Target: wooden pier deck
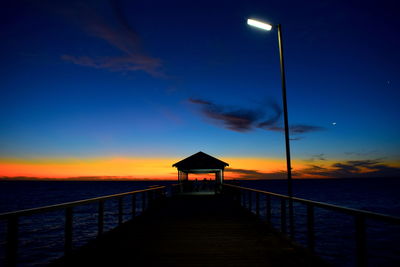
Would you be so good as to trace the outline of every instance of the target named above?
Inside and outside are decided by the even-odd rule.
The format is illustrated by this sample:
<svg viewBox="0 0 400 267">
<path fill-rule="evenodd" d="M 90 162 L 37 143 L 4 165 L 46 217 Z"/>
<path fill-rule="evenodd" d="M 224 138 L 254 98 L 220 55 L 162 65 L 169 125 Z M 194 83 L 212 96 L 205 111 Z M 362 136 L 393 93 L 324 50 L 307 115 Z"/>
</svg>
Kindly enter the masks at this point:
<svg viewBox="0 0 400 267">
<path fill-rule="evenodd" d="M 215 266 L 244 266 L 248 267 L 263 266 L 329 266 L 329 265 L 305 249 L 295 245 L 274 231 L 254 215 L 237 205 L 230 199 L 223 195 L 180 195 L 164 199 L 160 205 L 148 211 L 143 215 L 105 234 L 100 238 L 73 252 L 70 256 L 62 258 L 53 264 L 53 266 L 161 266 L 165 267 L 174 266 L 196 266 L 200 267 Z"/>
</svg>

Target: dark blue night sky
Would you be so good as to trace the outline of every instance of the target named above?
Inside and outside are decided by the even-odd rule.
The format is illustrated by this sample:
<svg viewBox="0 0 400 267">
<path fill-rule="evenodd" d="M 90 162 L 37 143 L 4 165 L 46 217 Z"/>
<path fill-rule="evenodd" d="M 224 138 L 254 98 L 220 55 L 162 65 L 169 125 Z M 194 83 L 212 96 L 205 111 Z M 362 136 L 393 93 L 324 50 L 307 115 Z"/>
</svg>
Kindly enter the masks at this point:
<svg viewBox="0 0 400 267">
<path fill-rule="evenodd" d="M 276 159 L 285 160 L 278 46 L 276 29 L 268 32 L 249 27 L 246 23 L 247 18 L 256 18 L 274 24 L 281 23 L 283 28 L 292 154 L 298 170 L 307 170 L 308 174 L 325 175 L 325 171 L 337 171 L 335 176 L 368 173 L 387 175 L 399 175 L 400 159 L 399 89 L 400 47 L 398 7 L 395 1 L 108 1 L 33 1 L 3 1 L 1 12 L 1 49 L 0 164 L 23 164 L 42 159 L 65 159 L 86 160 L 92 158 L 181 158 L 201 150 L 219 157 L 238 158 Z M 28 175 L 8 170 L 0 176 Z M 254 169 L 243 164 L 236 169 Z"/>
</svg>

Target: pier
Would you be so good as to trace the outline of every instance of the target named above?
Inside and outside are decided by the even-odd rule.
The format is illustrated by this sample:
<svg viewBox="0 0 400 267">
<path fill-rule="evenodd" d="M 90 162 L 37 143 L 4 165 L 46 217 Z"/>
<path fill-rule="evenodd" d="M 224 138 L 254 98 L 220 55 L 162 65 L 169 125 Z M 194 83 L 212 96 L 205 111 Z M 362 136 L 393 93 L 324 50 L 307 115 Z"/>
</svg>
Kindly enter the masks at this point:
<svg viewBox="0 0 400 267">
<path fill-rule="evenodd" d="M 329 266 L 307 250 L 295 245 L 272 229 L 250 212 L 236 204 L 226 195 L 196 193 L 192 194 L 177 195 L 154 204 L 153 208 L 137 219 L 124 225 L 94 242 L 57 262 L 52 266 L 77 266 L 82 264 L 89 266 L 212 266 Z"/>
<path fill-rule="evenodd" d="M 357 247 L 353 252 L 356 266 L 368 266 L 367 260 L 366 219 L 400 226 L 400 218 L 318 202 L 287 196 L 265 191 L 224 183 L 217 191 L 201 192 L 183 192 L 183 188 L 189 188 L 179 184 L 168 186 L 153 186 L 146 189 L 49 206 L 0 214 L 0 220 L 7 221 L 6 251 L 5 266 L 18 266 L 18 231 L 20 218 L 37 214 L 60 210 L 64 210 L 64 256 L 49 264 L 53 266 L 79 266 L 84 264 L 88 266 L 259 266 L 330 266 L 313 253 L 316 241 L 314 229 L 314 208 L 323 209 L 347 215 L 354 218 L 354 241 Z M 98 208 L 95 214 L 89 216 L 97 218 L 97 237 L 82 247 L 77 247 L 73 244 L 74 228 L 74 207 L 96 203 Z M 303 247 L 290 240 L 292 233 L 288 232 L 287 211 L 289 199 L 298 204 L 306 205 L 307 246 Z M 116 201 L 116 211 L 118 226 L 108 232 L 104 231 L 104 210 L 106 201 Z M 274 229 L 270 221 L 273 216 L 280 218 L 280 227 Z M 273 201 L 280 203 L 280 208 L 278 212 L 270 207 Z M 124 221 L 124 215 L 131 215 L 130 219 Z M 126 214 L 126 205 L 130 208 L 130 214 Z"/>
<path fill-rule="evenodd" d="M 203 267 L 256 266 L 331 266 L 315 253 L 317 241 L 315 213 L 323 210 L 334 215 L 341 214 L 347 216 L 353 223 L 348 227 L 352 234 L 350 242 L 354 242 L 351 261 L 357 266 L 368 266 L 367 235 L 368 222 L 372 221 L 396 226 L 400 225 L 400 218 L 366 211 L 343 207 L 240 186 L 230 181 L 224 182 L 224 169 L 228 164 L 204 153 L 200 152 L 172 165 L 178 169 L 178 184 L 163 186 L 154 185 L 144 189 L 54 205 L 0 214 L 0 221 L 6 222 L 6 236 L 2 241 L 5 246 L 5 266 L 14 267 L 19 265 L 19 229 L 22 219 L 37 214 L 44 214 L 61 210 L 63 234 L 63 255 L 57 259 L 46 263 L 52 266 L 195 266 Z M 85 244 L 80 246 L 74 244 L 76 218 L 82 215 L 77 212 L 78 207 L 92 205 L 92 209 L 86 216 L 94 220 L 97 236 Z M 105 232 L 106 203 L 114 202 L 112 214 L 117 217 L 117 224 L 115 228 Z M 188 180 L 188 173 L 215 173 L 215 181 L 204 180 L 200 183 L 196 180 Z M 296 241 L 296 223 L 306 225 L 304 233 L 306 242 L 301 246 Z M 303 217 L 290 218 L 289 209 L 292 203 L 296 213 L 303 212 Z M 52 251 L 43 251 L 42 255 L 50 254 Z"/>
</svg>

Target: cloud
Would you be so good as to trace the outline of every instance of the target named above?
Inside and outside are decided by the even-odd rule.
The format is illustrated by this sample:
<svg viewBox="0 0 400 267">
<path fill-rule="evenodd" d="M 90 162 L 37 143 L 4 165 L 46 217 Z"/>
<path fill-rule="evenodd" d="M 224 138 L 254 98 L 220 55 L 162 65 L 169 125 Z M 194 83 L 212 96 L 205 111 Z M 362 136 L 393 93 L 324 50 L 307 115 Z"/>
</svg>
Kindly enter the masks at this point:
<svg viewBox="0 0 400 267">
<path fill-rule="evenodd" d="M 387 165 L 379 160 L 357 160 L 353 161 L 336 162 L 326 167 L 312 163 L 305 168 L 292 170 L 292 176 L 296 178 L 375 178 L 396 177 L 400 177 L 400 168 Z M 282 170 L 268 173 L 264 173 L 257 170 L 247 169 L 226 168 L 226 177 L 253 180 L 266 179 L 287 179 L 287 174 L 286 170 Z M 315 156 L 321 156 L 323 159 L 323 153 Z M 234 174 L 232 177 L 228 174 Z"/>
<path fill-rule="evenodd" d="M 61 58 L 66 61 L 71 62 L 75 64 L 100 69 L 106 69 L 110 71 L 117 72 L 121 72 L 136 71 L 141 70 L 146 72 L 154 77 L 164 77 L 165 75 L 157 70 L 161 65 L 159 60 L 141 55 L 126 56 L 118 57 L 107 57 L 93 58 L 85 56 L 79 57 L 68 55 L 63 55 Z"/>
<path fill-rule="evenodd" d="M 299 174 L 302 176 L 313 175 L 330 178 L 346 178 L 369 177 L 396 177 L 400 176 L 400 168 L 390 166 L 384 163 L 379 160 L 350 160 L 352 161 L 338 162 L 334 163 L 327 167 L 320 166 L 316 165 L 310 165 L 309 168 L 302 169 Z"/>
<path fill-rule="evenodd" d="M 271 117 L 264 121 L 258 124 L 257 127 L 262 128 L 270 127 L 270 126 L 274 125 L 278 122 L 281 117 L 282 113 L 282 110 L 278 104 L 274 102 L 270 102 L 269 105 L 269 107 L 273 110 L 273 114 Z"/>
<path fill-rule="evenodd" d="M 290 129 L 291 133 L 298 134 L 306 133 L 311 132 L 320 131 L 324 129 L 325 128 L 317 126 L 301 124 L 296 124 L 298 125 L 294 125 L 290 126 Z"/>
<path fill-rule="evenodd" d="M 303 124 L 297 124 L 295 125 L 291 125 L 289 128 L 290 133 L 293 134 L 301 134 L 310 132 L 321 131 L 325 129 L 322 127 L 309 125 Z M 272 126 L 267 128 L 268 130 L 275 131 L 284 132 L 284 127 L 278 126 Z"/>
<path fill-rule="evenodd" d="M 287 178 L 286 171 L 281 171 L 269 173 L 263 173 L 256 170 L 243 169 L 227 168 L 226 169 L 226 173 L 228 173 L 227 177 L 228 175 L 229 177 L 229 173 L 239 174 L 240 175 L 239 179 L 252 179 L 256 180 L 263 179 L 285 179 Z"/>
<path fill-rule="evenodd" d="M 189 101 L 190 102 L 194 104 L 210 105 L 215 105 L 211 103 L 211 102 L 199 99 L 194 99 L 190 98 Z"/>
<path fill-rule="evenodd" d="M 229 107 L 225 107 L 217 105 L 211 102 L 199 99 L 189 99 L 189 102 L 193 104 L 201 105 L 201 110 L 203 114 L 207 117 L 212 119 L 217 122 L 222 122 L 224 127 L 227 129 L 239 132 L 245 132 L 253 130 L 255 126 L 256 121 L 258 121 L 263 114 L 260 111 L 247 109 L 238 109 Z"/>
<path fill-rule="evenodd" d="M 217 123 L 222 123 L 223 127 L 227 129 L 239 132 L 248 132 L 258 128 L 273 131 L 284 131 L 284 128 L 278 124 L 282 115 L 282 110 L 278 104 L 274 102 L 271 102 L 266 105 L 269 110 L 268 114 L 260 109 L 248 109 L 225 106 L 218 105 L 212 102 L 201 99 L 195 99 L 191 98 L 187 101 L 192 104 L 199 105 L 202 114 L 206 117 L 212 119 Z M 310 132 L 323 130 L 322 127 L 301 124 L 297 124 L 289 127 L 291 134 L 302 134 Z M 298 140 L 301 138 L 292 138 L 292 140 Z"/>
<path fill-rule="evenodd" d="M 100 54 L 96 56 L 80 55 L 82 56 L 66 55 L 60 56 L 64 60 L 82 66 L 104 69 L 115 72 L 130 72 L 143 71 L 155 77 L 166 77 L 165 73 L 161 70 L 162 65 L 161 60 L 147 55 L 143 51 L 139 36 L 127 21 L 121 7 L 118 5 L 119 1 L 103 1 L 105 0 L 92 1 L 88 0 L 84 1 L 70 0 L 72 1 L 54 1 L 46 2 L 50 9 L 61 15 L 71 23 L 75 24 L 83 31 L 90 36 L 100 39 L 107 43 L 119 53 L 118 56 L 107 54 L 109 55 Z"/>
<path fill-rule="evenodd" d="M 375 150 L 370 150 L 372 151 L 362 152 L 344 152 L 344 154 L 352 156 L 367 156 L 375 154 L 379 151 Z"/>
<path fill-rule="evenodd" d="M 306 160 L 307 161 L 311 162 L 318 161 L 326 161 L 326 158 L 324 153 L 319 153 L 321 154 L 317 154 L 310 156 L 312 157 Z"/>
</svg>

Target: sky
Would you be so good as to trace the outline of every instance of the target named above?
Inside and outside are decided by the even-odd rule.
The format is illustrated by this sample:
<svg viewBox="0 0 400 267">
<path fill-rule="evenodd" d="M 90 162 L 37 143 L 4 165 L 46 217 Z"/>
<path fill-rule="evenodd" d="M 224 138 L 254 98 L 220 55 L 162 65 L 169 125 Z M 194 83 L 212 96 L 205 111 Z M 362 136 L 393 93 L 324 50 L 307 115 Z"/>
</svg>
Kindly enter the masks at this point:
<svg viewBox="0 0 400 267">
<path fill-rule="evenodd" d="M 395 1 L 207 1 L 192 1 L 64 0 L 56 1 L 20 0 L 4 2 L 0 11 L 1 28 L 0 131 L 0 178 L 5 179 L 38 178 L 101 179 L 176 179 L 176 171 L 172 164 L 201 150 L 230 164 L 225 174 L 226 178 L 261 179 L 285 178 L 285 151 L 278 44 L 276 27 L 267 32 L 246 25 L 247 17 L 282 25 L 286 71 L 287 93 L 293 172 L 295 178 L 394 177 L 400 177 L 400 127 L 399 118 L 400 22 Z"/>
</svg>

